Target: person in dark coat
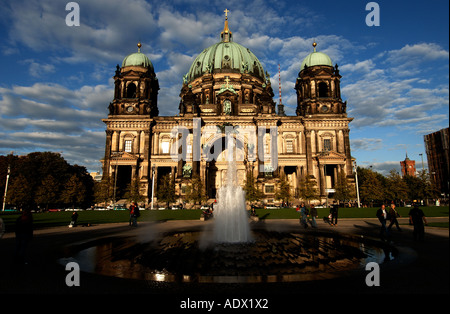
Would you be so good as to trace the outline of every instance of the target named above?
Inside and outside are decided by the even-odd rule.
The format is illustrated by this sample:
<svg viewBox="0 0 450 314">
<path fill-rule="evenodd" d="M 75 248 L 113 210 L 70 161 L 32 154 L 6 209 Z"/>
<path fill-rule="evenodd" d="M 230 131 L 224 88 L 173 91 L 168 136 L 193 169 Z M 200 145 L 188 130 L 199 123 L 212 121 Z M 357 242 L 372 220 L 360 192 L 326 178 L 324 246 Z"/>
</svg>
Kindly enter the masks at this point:
<svg viewBox="0 0 450 314">
<path fill-rule="evenodd" d="M 139 207 L 137 206 L 136 202 L 133 202 L 130 206 L 130 218 L 129 225 L 135 227 L 137 227 L 137 219 L 140 215 L 139 211 Z"/>
<path fill-rule="evenodd" d="M 27 253 L 27 249 L 32 239 L 33 235 L 33 219 L 32 214 L 30 210 L 24 210 L 21 215 L 17 218 L 15 227 L 16 243 L 16 248 L 14 258 L 15 262 L 19 264 L 27 264 L 27 259 L 26 261 Z"/>
<path fill-rule="evenodd" d="M 313 228 L 317 228 L 317 224 L 316 219 L 318 215 L 317 210 L 318 209 L 316 209 L 314 204 L 312 204 L 310 208 L 311 221 L 311 225 Z"/>
<path fill-rule="evenodd" d="M 72 216 L 71 217 L 71 221 L 69 226 L 74 227 L 76 226 L 78 217 L 78 213 L 77 212 L 73 212 Z"/>
<path fill-rule="evenodd" d="M 410 224 L 413 224 L 414 228 L 413 233 L 414 240 L 423 240 L 424 238 L 424 223 L 427 224 L 427 221 L 425 216 L 423 212 L 416 203 L 413 208 L 409 211 Z"/>
<path fill-rule="evenodd" d="M 401 217 L 400 216 L 395 208 L 395 204 L 393 203 L 392 203 L 389 210 L 390 223 L 388 227 L 387 227 L 389 231 L 394 224 L 395 224 L 398 231 L 402 231 L 400 227 L 398 222 L 397 217 Z"/>
<path fill-rule="evenodd" d="M 331 225 L 337 226 L 338 216 L 338 212 L 339 204 L 334 201 L 333 204 L 330 209 L 331 219 Z"/>
<path fill-rule="evenodd" d="M 388 213 L 385 208 L 385 207 L 384 203 L 377 211 L 376 215 L 379 220 L 381 224 L 380 233 L 380 237 L 383 241 L 384 240 L 387 238 L 389 238 L 389 231 L 386 226 L 386 222 L 389 220 L 389 216 Z"/>
</svg>

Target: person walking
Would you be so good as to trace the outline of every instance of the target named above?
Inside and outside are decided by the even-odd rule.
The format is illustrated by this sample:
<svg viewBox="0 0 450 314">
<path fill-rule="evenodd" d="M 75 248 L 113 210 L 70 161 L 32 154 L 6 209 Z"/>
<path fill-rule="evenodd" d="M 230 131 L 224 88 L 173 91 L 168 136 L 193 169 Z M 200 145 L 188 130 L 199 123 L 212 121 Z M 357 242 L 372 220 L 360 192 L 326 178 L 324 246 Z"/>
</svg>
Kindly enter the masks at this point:
<svg viewBox="0 0 450 314">
<path fill-rule="evenodd" d="M 317 228 L 317 224 L 316 219 L 318 215 L 317 213 L 317 209 L 316 209 L 314 204 L 312 204 L 311 207 L 310 211 L 311 219 L 311 225 L 313 228 Z"/>
<path fill-rule="evenodd" d="M 2 218 L 0 216 L 0 238 L 2 238 L 2 237 L 5 232 L 5 225 Z"/>
<path fill-rule="evenodd" d="M 71 221 L 69 225 L 69 227 L 76 227 L 78 217 L 78 213 L 75 211 L 74 211 L 71 217 Z"/>
<path fill-rule="evenodd" d="M 302 203 L 300 209 L 300 214 L 301 218 L 300 219 L 300 224 L 305 228 L 309 227 L 308 226 L 308 211 L 304 203 Z"/>
<path fill-rule="evenodd" d="M 137 206 L 136 202 L 133 202 L 130 206 L 130 216 L 129 225 L 135 227 L 137 227 L 137 219 L 140 215 L 139 211 L 139 207 Z"/>
<path fill-rule="evenodd" d="M 401 217 L 400 216 L 395 208 L 395 204 L 393 203 L 392 202 L 389 211 L 389 215 L 390 223 L 388 227 L 387 228 L 390 232 L 391 227 L 395 224 L 398 231 L 402 231 L 400 227 L 398 222 L 397 217 Z"/>
<path fill-rule="evenodd" d="M 30 243 L 33 237 L 33 219 L 32 214 L 30 210 L 24 210 L 21 215 L 17 218 L 16 223 L 15 231 L 16 239 L 16 246 L 14 258 L 14 261 L 19 264 L 27 264 L 27 250 Z"/>
<path fill-rule="evenodd" d="M 376 215 L 379 220 L 381 224 L 380 233 L 380 237 L 384 242 L 384 240 L 389 238 L 389 231 L 386 227 L 386 222 L 388 219 L 388 213 L 385 208 L 385 206 L 383 203 L 380 208 L 377 211 Z"/>
<path fill-rule="evenodd" d="M 427 224 L 427 220 L 425 216 L 423 211 L 419 208 L 418 204 L 414 204 L 414 207 L 410 210 L 409 215 L 410 224 L 413 224 L 414 228 L 413 233 L 414 240 L 423 240 L 424 238 L 424 222 L 426 226 Z"/>
<path fill-rule="evenodd" d="M 331 219 L 331 225 L 337 226 L 338 214 L 338 210 L 339 204 L 336 203 L 336 201 L 334 201 L 333 204 L 330 209 Z"/>
</svg>

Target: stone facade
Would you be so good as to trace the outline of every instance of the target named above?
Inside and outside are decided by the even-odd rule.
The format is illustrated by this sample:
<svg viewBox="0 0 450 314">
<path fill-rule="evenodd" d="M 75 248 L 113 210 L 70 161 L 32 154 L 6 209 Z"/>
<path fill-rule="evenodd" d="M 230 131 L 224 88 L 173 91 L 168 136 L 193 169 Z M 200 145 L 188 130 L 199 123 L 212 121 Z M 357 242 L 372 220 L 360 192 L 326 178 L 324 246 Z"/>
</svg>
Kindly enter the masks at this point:
<svg viewBox="0 0 450 314">
<path fill-rule="evenodd" d="M 308 176 L 316 181 L 321 195 L 319 202 L 323 203 L 327 195 L 332 199 L 332 191 L 339 173 L 344 173 L 350 184 L 354 181 L 349 136 L 349 124 L 353 119 L 347 117 L 346 102 L 342 101 L 340 93 L 340 75 L 337 65 L 306 62 L 296 79 L 297 107 L 296 116 L 286 116 L 283 111 L 278 114 L 268 73 L 264 72 L 256 57 L 246 48 L 234 43 L 226 21 L 219 43 L 204 50 L 194 62 L 189 73 L 184 78 L 180 93 L 179 116 L 159 116 L 157 101 L 159 84 L 150 61 L 146 60 L 142 63 L 130 61 L 142 56 L 131 56 L 116 70 L 114 99 L 110 105 L 108 118 L 103 120 L 106 125 L 106 139 L 105 156 L 102 161 L 104 178 L 111 177 L 117 182 L 118 197 L 133 179 L 139 179 L 141 193 L 151 202 L 152 191 L 157 191 L 162 178 L 169 173 L 175 183 L 178 202 L 182 202 L 192 176 L 198 175 L 203 183 L 204 192 L 208 199 L 215 199 L 217 189 L 224 184 L 227 169 L 228 141 L 232 139 L 236 141 L 235 157 L 239 184 L 243 185 L 249 173 L 253 173 L 254 183 L 264 193 L 263 202 L 272 203 L 281 177 L 285 177 L 289 183 L 294 200 L 298 200 L 298 190 L 302 178 Z"/>
</svg>

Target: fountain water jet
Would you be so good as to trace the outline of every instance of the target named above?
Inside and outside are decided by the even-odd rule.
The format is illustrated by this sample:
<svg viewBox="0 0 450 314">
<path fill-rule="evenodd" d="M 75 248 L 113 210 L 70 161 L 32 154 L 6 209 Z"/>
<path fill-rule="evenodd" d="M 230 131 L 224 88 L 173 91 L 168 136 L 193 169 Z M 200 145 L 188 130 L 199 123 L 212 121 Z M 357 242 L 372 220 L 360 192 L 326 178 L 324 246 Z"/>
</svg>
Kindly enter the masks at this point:
<svg viewBox="0 0 450 314">
<path fill-rule="evenodd" d="M 236 243 L 251 242 L 252 238 L 246 208 L 245 193 L 241 186 L 240 187 L 237 181 L 236 161 L 234 157 L 235 139 L 229 135 L 227 136 L 228 150 L 227 158 L 228 164 L 227 175 L 226 180 L 226 184 L 219 189 L 217 195 L 218 202 L 217 203 L 214 214 L 215 219 L 214 224 L 214 241 L 217 243 Z"/>
</svg>

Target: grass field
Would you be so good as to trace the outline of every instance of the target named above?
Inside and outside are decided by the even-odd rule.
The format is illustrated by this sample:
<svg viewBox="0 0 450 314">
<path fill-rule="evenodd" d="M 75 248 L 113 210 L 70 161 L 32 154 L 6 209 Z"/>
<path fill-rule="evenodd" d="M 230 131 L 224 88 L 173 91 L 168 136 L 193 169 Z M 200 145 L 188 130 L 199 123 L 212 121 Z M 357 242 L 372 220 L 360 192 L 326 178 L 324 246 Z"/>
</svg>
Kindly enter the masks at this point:
<svg viewBox="0 0 450 314">
<path fill-rule="evenodd" d="M 117 211 L 79 211 L 78 225 L 86 224 L 122 223 L 129 222 L 129 214 L 127 210 L 121 210 Z M 176 220 L 199 220 L 202 210 L 145 210 L 141 212 L 141 216 L 137 221 L 153 221 Z M 72 213 L 70 210 L 63 212 L 33 213 L 34 229 L 40 229 L 49 227 L 69 225 Z M 283 208 L 281 209 L 256 209 L 256 213 L 260 219 L 299 219 L 299 213 L 293 208 Z M 338 214 L 338 218 L 374 218 L 378 208 L 340 208 Z M 421 207 L 427 217 L 449 217 L 449 206 L 444 206 L 438 207 L 433 206 L 429 207 Z M 5 212 L 0 212 L 0 216 L 5 223 L 7 232 L 14 231 L 15 225 L 15 221 L 21 213 Z M 397 209 L 401 217 L 407 217 L 411 208 L 399 207 Z M 329 214 L 329 209 L 323 208 L 318 208 L 318 217 L 321 219 Z M 436 226 L 448 228 L 448 222 Z"/>
</svg>

